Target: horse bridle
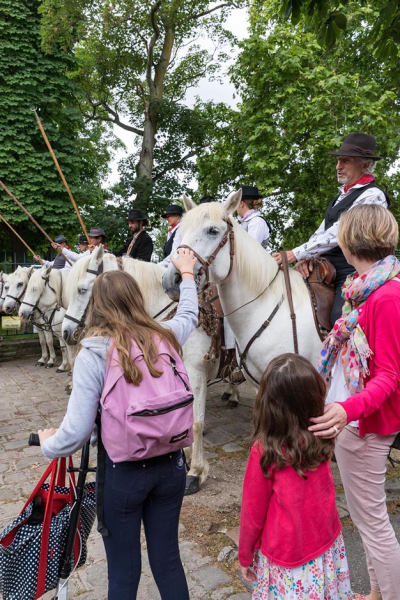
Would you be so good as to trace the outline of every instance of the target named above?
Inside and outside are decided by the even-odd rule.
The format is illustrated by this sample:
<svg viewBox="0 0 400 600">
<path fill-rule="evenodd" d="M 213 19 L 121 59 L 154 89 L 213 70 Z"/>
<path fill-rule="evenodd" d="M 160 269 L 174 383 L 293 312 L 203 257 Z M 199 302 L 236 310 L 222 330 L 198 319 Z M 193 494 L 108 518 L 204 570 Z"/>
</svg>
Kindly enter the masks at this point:
<svg viewBox="0 0 400 600">
<path fill-rule="evenodd" d="M 25 292 L 28 284 L 26 284 L 26 285 L 21 293 L 18 297 L 15 297 L 10 294 L 5 295 L 5 299 L 8 297 L 15 300 L 18 305 L 20 306 L 21 304 L 21 299 Z M 32 271 L 31 271 L 28 276 L 28 282 L 31 276 L 32 272 Z"/>
<path fill-rule="evenodd" d="M 71 316 L 66 313 L 63 319 L 67 319 L 78 324 L 77 328 L 73 335 L 74 338 L 78 331 L 84 329 L 86 317 L 87 312 L 90 300 L 90 298 L 86 306 L 81 318 L 77 319 Z M 98 267 L 97 271 L 87 268 L 86 273 L 94 274 L 97 279 L 97 276 L 103 273 L 104 265 L 102 260 Z"/>
<path fill-rule="evenodd" d="M 27 302 L 25 300 L 21 302 L 21 307 L 23 303 L 24 304 L 33 308 L 32 312 L 30 316 L 30 322 L 34 322 L 33 315 L 36 310 L 42 318 L 45 324 L 43 325 L 36 323 L 35 322 L 35 326 L 40 329 L 50 331 L 52 328 L 53 321 L 56 313 L 60 310 L 61 306 L 63 290 L 62 285 L 62 276 L 60 271 L 61 282 L 60 297 L 60 302 L 57 301 L 49 318 L 47 316 L 38 305 L 41 298 L 44 293 L 46 285 L 48 286 L 50 290 L 54 293 L 57 300 L 57 293 L 55 289 L 50 285 L 50 275 L 47 273 L 45 277 L 41 277 L 45 284 L 44 288 L 42 292 L 39 296 L 37 300 L 35 305 Z"/>
<path fill-rule="evenodd" d="M 204 273 L 206 277 L 206 285 L 199 291 L 203 291 L 212 284 L 219 284 L 226 280 L 231 273 L 233 266 L 233 261 L 235 253 L 234 248 L 234 234 L 233 225 L 230 219 L 223 219 L 227 224 L 227 228 L 220 242 L 207 260 L 203 258 L 194 250 L 190 246 L 181 244 L 178 248 L 185 248 L 191 251 L 200 263 L 201 266 L 196 276 L 199 279 Z M 229 269 L 227 274 L 223 279 L 218 282 L 210 282 L 209 277 L 209 269 L 220 251 L 227 243 L 229 240 L 230 262 Z"/>
</svg>

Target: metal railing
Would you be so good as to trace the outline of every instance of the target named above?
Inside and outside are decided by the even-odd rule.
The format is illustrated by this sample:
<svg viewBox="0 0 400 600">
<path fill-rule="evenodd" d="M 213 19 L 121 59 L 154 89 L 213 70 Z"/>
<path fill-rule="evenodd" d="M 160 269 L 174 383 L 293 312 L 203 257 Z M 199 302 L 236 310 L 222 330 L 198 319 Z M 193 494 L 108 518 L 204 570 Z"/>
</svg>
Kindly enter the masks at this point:
<svg viewBox="0 0 400 600">
<path fill-rule="evenodd" d="M 5 251 L 3 261 L 0 261 L 0 270 L 8 274 L 14 271 L 18 266 L 25 267 L 35 266 L 40 267 L 40 264 L 35 262 L 29 255 L 29 260 L 25 252 L 22 256 L 22 261 L 17 259 L 21 257 L 20 253 L 17 257 L 17 253 L 6 253 Z M 42 254 L 42 259 L 54 261 L 53 254 L 51 253 L 49 258 Z"/>
</svg>

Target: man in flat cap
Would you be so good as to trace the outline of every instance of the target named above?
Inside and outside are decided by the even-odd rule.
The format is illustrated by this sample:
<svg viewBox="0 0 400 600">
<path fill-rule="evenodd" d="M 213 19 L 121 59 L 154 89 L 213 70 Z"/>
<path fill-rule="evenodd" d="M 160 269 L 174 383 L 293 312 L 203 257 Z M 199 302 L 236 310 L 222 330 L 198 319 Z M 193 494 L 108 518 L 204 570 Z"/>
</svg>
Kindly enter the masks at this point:
<svg viewBox="0 0 400 600">
<path fill-rule="evenodd" d="M 183 211 L 182 207 L 176 204 L 170 204 L 166 210 L 162 217 L 167 220 L 169 226 L 166 243 L 164 245 L 164 260 L 160 264 L 167 268 L 170 263 L 170 254 L 174 255 L 181 242 L 181 237 L 179 229 Z"/>
<path fill-rule="evenodd" d="M 127 240 L 124 246 L 118 251 L 113 253 L 116 256 L 122 256 L 126 254 L 130 257 L 148 262 L 150 262 L 153 250 L 153 242 L 150 236 L 144 228 L 149 225 L 148 218 L 138 209 L 132 209 L 128 214 L 127 218 L 129 230 L 131 235 Z"/>
<path fill-rule="evenodd" d="M 38 255 L 34 255 L 34 259 L 41 264 L 46 267 L 52 267 L 56 269 L 68 271 L 71 269 L 71 265 L 66 261 L 65 256 L 67 256 L 68 250 L 68 245 L 67 240 L 64 235 L 60 235 L 55 238 L 52 244 L 53 247 L 59 249 L 63 254 L 57 254 L 53 261 L 48 261 L 43 259 Z"/>
<path fill-rule="evenodd" d="M 352 273 L 354 269 L 346 260 L 338 244 L 337 237 L 339 216 L 356 205 L 372 203 L 389 208 L 390 200 L 386 193 L 378 186 L 373 175 L 376 163 L 382 157 L 375 155 L 376 141 L 373 136 L 363 133 L 351 133 L 344 140 L 341 147 L 336 151 L 331 151 L 327 153 L 338 157 L 336 168 L 339 185 L 339 194 L 332 199 L 327 208 L 324 219 L 317 230 L 305 244 L 286 252 L 289 263 L 298 262 L 295 268 L 306 278 L 312 268 L 312 264 L 309 259 L 318 256 L 328 259 L 334 266 L 336 270 L 335 289 L 335 299 L 331 315 L 331 325 L 340 317 L 344 300 L 341 296 L 342 286 L 348 274 Z M 273 255 L 277 262 L 281 264 L 281 254 L 277 253 Z"/>
</svg>

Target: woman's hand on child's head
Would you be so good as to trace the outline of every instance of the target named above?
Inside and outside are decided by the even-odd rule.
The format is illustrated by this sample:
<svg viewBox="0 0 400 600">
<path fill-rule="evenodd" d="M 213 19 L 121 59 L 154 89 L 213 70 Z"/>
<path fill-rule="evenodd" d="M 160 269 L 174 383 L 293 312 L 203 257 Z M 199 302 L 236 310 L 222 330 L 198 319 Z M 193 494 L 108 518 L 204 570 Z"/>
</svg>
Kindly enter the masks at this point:
<svg viewBox="0 0 400 600">
<path fill-rule="evenodd" d="M 325 404 L 324 415 L 312 418 L 309 420 L 315 424 L 311 426 L 307 429 L 318 437 L 329 439 L 336 438 L 347 424 L 347 413 L 340 403 Z"/>
<path fill-rule="evenodd" d="M 50 429 L 38 430 L 38 433 L 41 446 L 42 445 L 44 441 L 50 437 L 52 437 L 57 431 L 57 429 L 51 428 Z"/>
<path fill-rule="evenodd" d="M 177 251 L 177 257 L 173 257 L 171 254 L 171 262 L 182 275 L 182 279 L 194 279 L 194 267 L 198 259 L 194 256 L 193 251 L 186 248 L 179 248 Z"/>
<path fill-rule="evenodd" d="M 241 573 L 244 580 L 250 582 L 255 582 L 256 580 L 256 576 L 254 572 L 251 567 L 245 567 L 241 566 Z"/>
</svg>

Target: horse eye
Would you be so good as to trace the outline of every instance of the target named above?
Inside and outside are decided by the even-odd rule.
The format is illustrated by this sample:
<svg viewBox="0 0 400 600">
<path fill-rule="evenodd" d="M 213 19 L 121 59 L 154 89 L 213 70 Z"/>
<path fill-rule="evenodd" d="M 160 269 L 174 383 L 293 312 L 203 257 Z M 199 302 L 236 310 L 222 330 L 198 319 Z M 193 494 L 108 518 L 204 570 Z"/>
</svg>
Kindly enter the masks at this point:
<svg viewBox="0 0 400 600">
<path fill-rule="evenodd" d="M 17 287 L 21 287 L 23 284 L 23 282 L 19 282 L 17 285 Z"/>
<path fill-rule="evenodd" d="M 80 287 L 79 289 L 78 287 L 78 294 L 82 294 L 86 293 L 87 290 L 84 288 Z"/>
<path fill-rule="evenodd" d="M 208 227 L 207 233 L 208 235 L 215 236 L 219 234 L 219 229 L 216 227 L 210 227 L 209 229 Z"/>
</svg>

